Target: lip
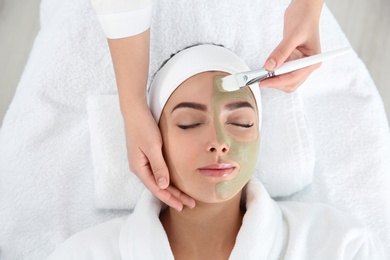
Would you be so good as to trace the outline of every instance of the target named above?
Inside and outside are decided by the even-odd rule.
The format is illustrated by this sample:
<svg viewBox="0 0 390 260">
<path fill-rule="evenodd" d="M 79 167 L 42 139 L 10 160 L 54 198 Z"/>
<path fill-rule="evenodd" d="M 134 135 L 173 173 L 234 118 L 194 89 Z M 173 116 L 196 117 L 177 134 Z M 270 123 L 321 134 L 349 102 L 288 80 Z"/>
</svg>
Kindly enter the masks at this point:
<svg viewBox="0 0 390 260">
<path fill-rule="evenodd" d="M 216 177 L 216 178 L 220 177 L 224 177 L 228 176 L 232 174 L 236 168 L 234 165 L 227 163 L 221 163 L 217 164 L 212 164 L 198 169 L 204 176 L 212 177 Z"/>
</svg>

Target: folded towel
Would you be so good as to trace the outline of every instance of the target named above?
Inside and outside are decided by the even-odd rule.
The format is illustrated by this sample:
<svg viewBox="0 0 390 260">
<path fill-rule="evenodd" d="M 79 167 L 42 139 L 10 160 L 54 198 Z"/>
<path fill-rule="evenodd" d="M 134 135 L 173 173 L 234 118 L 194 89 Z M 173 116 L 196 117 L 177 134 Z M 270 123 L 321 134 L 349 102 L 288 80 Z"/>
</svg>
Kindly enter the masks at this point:
<svg viewBox="0 0 390 260">
<path fill-rule="evenodd" d="M 289 94 L 273 89 L 262 89 L 263 119 L 263 126 L 261 132 L 261 141 L 259 158 L 257 163 L 258 179 L 260 179 L 271 197 L 276 197 L 287 196 L 299 191 L 312 182 L 314 170 L 315 154 L 310 132 L 309 126 L 306 121 L 303 108 L 298 91 Z"/>
</svg>

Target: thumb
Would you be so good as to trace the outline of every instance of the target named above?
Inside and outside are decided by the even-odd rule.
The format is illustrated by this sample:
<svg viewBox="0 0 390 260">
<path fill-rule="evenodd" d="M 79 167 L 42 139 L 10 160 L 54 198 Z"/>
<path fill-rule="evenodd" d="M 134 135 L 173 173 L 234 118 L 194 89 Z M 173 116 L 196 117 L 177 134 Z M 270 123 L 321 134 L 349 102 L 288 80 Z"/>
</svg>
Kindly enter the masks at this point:
<svg viewBox="0 0 390 260">
<path fill-rule="evenodd" d="M 166 164 L 164 159 L 162 155 L 161 149 L 157 149 L 159 150 L 155 150 L 150 154 L 148 159 L 150 164 L 151 169 L 157 184 L 158 185 L 160 189 L 166 189 L 169 185 L 169 172 Z"/>
<path fill-rule="evenodd" d="M 279 44 L 272 52 L 268 58 L 263 66 L 266 70 L 271 71 L 277 68 L 283 64 L 291 54 L 294 50 L 296 47 L 296 45 L 292 44 L 292 41 L 289 41 L 285 39 L 283 39 Z"/>
</svg>

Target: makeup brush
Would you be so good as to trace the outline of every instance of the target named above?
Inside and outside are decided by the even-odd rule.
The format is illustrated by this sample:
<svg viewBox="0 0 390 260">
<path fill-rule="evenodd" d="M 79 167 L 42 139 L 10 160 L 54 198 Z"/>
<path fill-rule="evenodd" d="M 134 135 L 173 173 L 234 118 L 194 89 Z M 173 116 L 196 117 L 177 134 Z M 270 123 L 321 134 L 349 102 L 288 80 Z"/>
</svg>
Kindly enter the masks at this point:
<svg viewBox="0 0 390 260">
<path fill-rule="evenodd" d="M 286 62 L 278 68 L 272 71 L 268 71 L 263 68 L 259 70 L 250 71 L 233 74 L 222 78 L 221 81 L 221 86 L 223 90 L 228 91 L 235 91 L 267 78 L 288 73 L 296 70 L 304 68 L 308 66 L 322 62 L 330 58 L 333 58 L 343 54 L 348 53 L 352 51 L 351 47 L 344 48 L 319 54 L 299 59 Z"/>
</svg>

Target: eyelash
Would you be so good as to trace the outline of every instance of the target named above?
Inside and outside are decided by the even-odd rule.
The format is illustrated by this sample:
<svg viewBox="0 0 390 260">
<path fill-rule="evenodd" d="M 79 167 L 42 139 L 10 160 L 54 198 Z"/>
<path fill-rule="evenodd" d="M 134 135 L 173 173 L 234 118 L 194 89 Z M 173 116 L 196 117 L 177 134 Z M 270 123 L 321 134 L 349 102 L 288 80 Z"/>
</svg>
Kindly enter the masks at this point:
<svg viewBox="0 0 390 260">
<path fill-rule="evenodd" d="M 232 123 L 228 123 L 232 125 L 241 127 L 246 128 L 251 128 L 254 124 L 255 123 L 250 124 L 246 124 Z"/>
<path fill-rule="evenodd" d="M 178 127 L 184 130 L 189 129 L 195 128 L 196 127 L 202 124 L 203 123 L 195 123 L 197 124 L 187 125 L 178 125 Z"/>
<path fill-rule="evenodd" d="M 186 125 L 178 125 L 179 128 L 185 130 L 195 128 L 203 123 L 196 123 L 198 124 Z M 251 128 L 254 124 L 255 123 L 250 124 L 246 124 L 232 123 L 227 123 L 229 124 L 240 127 L 247 128 Z"/>
</svg>

